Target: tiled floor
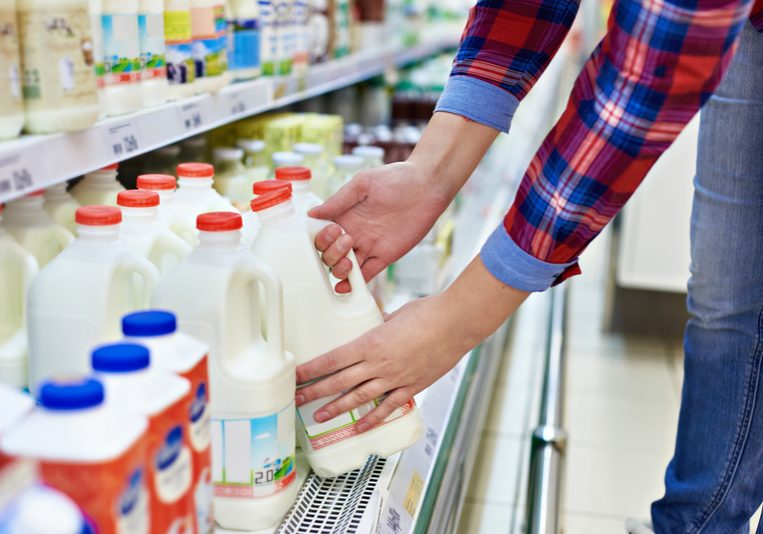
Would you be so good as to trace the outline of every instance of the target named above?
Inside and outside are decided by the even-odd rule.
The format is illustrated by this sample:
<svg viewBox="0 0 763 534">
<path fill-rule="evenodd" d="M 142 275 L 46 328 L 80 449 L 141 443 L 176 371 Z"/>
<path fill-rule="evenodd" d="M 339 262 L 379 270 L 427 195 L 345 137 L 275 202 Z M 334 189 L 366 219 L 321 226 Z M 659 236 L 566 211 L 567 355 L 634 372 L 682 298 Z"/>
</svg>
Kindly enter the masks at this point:
<svg viewBox="0 0 763 534">
<path fill-rule="evenodd" d="M 608 243 L 602 238 L 586 252 L 581 262 L 585 273 L 571 284 L 568 314 L 567 386 L 565 408 L 565 425 L 569 433 L 566 461 L 564 532 L 568 534 L 623 533 L 625 517 L 648 518 L 650 503 L 662 495 L 664 470 L 671 456 L 678 411 L 681 375 L 681 353 L 679 344 L 660 340 L 630 339 L 602 332 L 605 268 Z M 529 433 L 538 419 L 533 400 L 536 396 L 540 377 L 548 308 L 547 295 L 535 295 L 517 317 L 508 354 L 499 374 L 481 444 L 481 455 L 472 478 L 459 530 L 464 533 L 520 532 L 524 508 Z"/>
</svg>

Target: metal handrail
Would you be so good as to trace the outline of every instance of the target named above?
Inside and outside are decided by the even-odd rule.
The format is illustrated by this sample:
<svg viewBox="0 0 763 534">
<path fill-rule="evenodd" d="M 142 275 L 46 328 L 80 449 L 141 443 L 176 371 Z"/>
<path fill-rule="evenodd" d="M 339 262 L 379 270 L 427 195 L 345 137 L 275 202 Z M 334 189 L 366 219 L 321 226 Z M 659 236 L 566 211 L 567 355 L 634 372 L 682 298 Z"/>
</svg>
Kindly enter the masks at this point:
<svg viewBox="0 0 763 534">
<path fill-rule="evenodd" d="M 565 330 L 567 298 L 567 283 L 552 289 L 551 304 L 549 318 L 549 333 L 546 349 L 544 377 L 539 422 L 532 436 L 532 443 L 528 495 L 525 522 L 528 534 L 558 534 L 561 530 L 560 513 L 562 501 L 564 458 L 567 434 L 563 427 Z"/>
</svg>

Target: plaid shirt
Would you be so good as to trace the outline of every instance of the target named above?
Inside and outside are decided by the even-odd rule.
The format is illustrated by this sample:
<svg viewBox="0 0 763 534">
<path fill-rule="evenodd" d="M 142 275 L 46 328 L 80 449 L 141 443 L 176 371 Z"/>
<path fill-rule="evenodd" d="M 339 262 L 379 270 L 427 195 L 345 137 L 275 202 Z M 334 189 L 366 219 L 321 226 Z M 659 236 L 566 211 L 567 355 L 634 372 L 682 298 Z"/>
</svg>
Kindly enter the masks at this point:
<svg viewBox="0 0 763 534">
<path fill-rule="evenodd" d="M 608 32 L 590 58 L 575 83 L 566 110 L 546 138 L 523 177 L 517 196 L 503 223 L 492 235 L 480 253 L 485 265 L 497 278 L 518 289 L 538 292 L 578 272 L 577 257 L 627 201 L 660 155 L 664 152 L 716 88 L 735 51 L 737 36 L 749 15 L 758 30 L 763 30 L 763 0 L 709 0 L 616 0 L 608 24 Z M 454 113 L 506 132 L 515 109 L 544 70 L 566 36 L 578 9 L 578 0 L 479 0 L 471 11 L 446 89 L 436 110 Z"/>
</svg>

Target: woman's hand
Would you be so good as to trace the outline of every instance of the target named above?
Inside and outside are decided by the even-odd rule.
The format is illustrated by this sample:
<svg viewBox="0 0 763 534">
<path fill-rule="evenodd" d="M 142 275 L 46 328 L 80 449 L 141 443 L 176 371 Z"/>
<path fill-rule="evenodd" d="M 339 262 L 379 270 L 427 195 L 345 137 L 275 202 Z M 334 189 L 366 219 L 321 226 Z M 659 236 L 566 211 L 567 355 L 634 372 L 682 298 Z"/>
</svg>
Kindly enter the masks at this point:
<svg viewBox="0 0 763 534">
<path fill-rule="evenodd" d="M 411 155 L 405 163 L 395 163 L 360 173 L 322 205 L 311 210 L 309 215 L 319 219 L 332 220 L 337 223 L 322 230 L 315 238 L 316 248 L 323 253 L 323 260 L 332 270 L 332 274 L 343 281 L 337 285 L 338 292 L 348 292 L 350 286 L 346 279 L 353 265 L 346 256 L 350 248 L 354 248 L 366 282 L 404 255 L 424 237 L 472 173 L 498 132 L 488 127 L 446 112 L 436 112 Z"/>
<path fill-rule="evenodd" d="M 405 254 L 425 236 L 452 199 L 448 190 L 429 176 L 427 172 L 413 163 L 406 162 L 392 164 L 361 172 L 322 205 L 311 210 L 309 215 L 316 218 L 331 220 L 339 224 L 326 227 L 315 237 L 316 248 L 321 251 L 324 263 L 332 268 L 332 274 L 342 281 L 337 286 L 337 290 L 343 293 L 349 291 L 349 284 L 346 279 L 353 265 L 346 255 L 353 247 L 365 279 L 369 280 Z"/>
<path fill-rule="evenodd" d="M 338 394 L 342 395 L 321 408 L 315 415 L 316 421 L 323 422 L 386 395 L 382 403 L 356 423 L 357 432 L 363 432 L 376 426 L 414 395 L 426 388 L 455 366 L 462 356 L 493 332 L 526 299 L 527 293 L 505 286 L 491 275 L 477 257 L 447 291 L 441 294 L 411 302 L 386 318 L 385 322 L 357 339 L 298 367 L 297 372 L 298 384 L 325 377 L 296 391 L 297 406 L 319 399 Z"/>
</svg>

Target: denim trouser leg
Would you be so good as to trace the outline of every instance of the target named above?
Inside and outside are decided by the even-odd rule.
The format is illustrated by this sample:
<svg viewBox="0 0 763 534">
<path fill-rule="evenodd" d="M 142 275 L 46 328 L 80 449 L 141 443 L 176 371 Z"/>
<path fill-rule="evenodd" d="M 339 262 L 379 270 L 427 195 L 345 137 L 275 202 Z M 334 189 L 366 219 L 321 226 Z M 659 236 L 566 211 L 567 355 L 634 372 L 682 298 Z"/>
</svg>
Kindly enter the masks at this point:
<svg viewBox="0 0 763 534">
<path fill-rule="evenodd" d="M 695 192 L 691 223 L 691 278 L 689 284 L 688 308 L 692 316 L 685 331 L 685 373 L 675 453 L 666 472 L 666 495 L 652 506 L 653 525 L 658 534 L 696 533 L 727 534 L 743 533 L 750 517 L 763 499 L 763 328 L 763 37 L 748 22 L 741 36 L 739 50 L 723 82 L 702 111 Z"/>
</svg>

